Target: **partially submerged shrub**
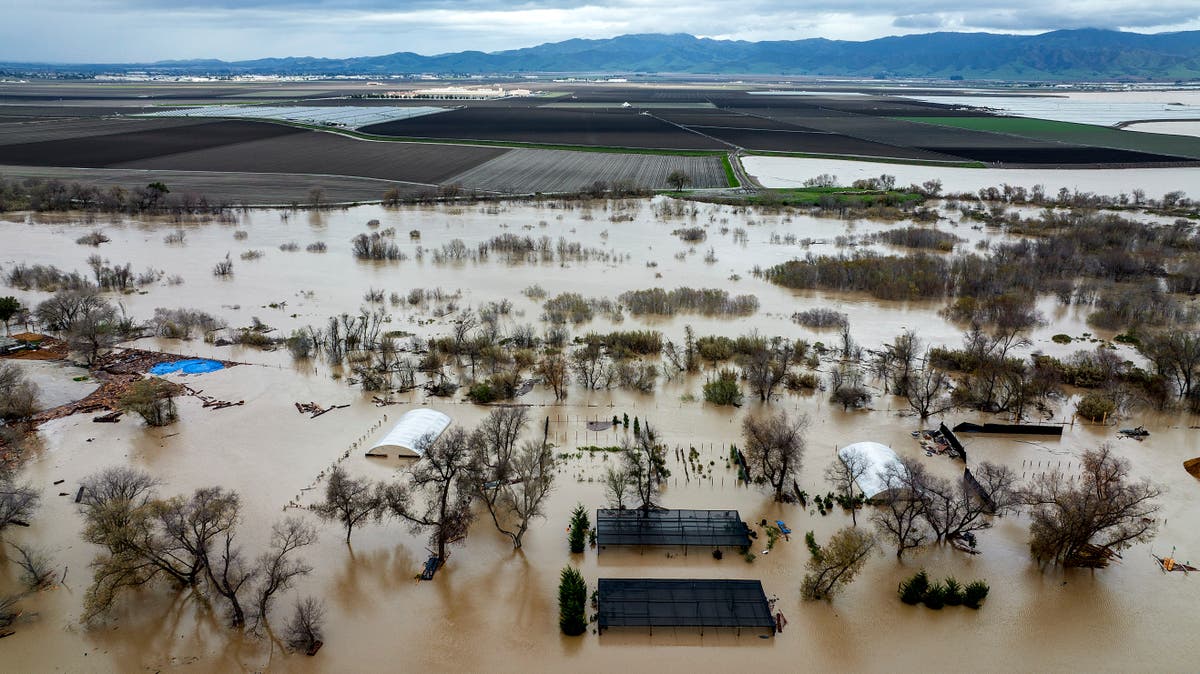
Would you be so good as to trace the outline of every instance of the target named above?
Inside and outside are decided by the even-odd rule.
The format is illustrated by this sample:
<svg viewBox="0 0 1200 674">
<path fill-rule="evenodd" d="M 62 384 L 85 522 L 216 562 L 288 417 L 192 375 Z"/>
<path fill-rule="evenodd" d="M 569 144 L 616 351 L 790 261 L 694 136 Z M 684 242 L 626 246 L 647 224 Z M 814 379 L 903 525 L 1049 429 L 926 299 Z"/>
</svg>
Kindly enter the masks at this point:
<svg viewBox="0 0 1200 674">
<path fill-rule="evenodd" d="M 792 314 L 792 318 L 794 322 L 809 328 L 826 328 L 843 327 L 848 324 L 848 318 L 846 314 L 827 308 L 815 308 Z"/>
<path fill-rule="evenodd" d="M 1077 404 L 1076 410 L 1078 415 L 1090 421 L 1097 422 L 1104 421 L 1116 412 L 1116 403 L 1109 395 L 1102 393 L 1088 393 Z"/>
<path fill-rule="evenodd" d="M 929 587 L 929 582 L 927 574 L 923 569 L 911 578 L 901 583 L 899 587 L 899 594 L 902 602 L 911 605 L 915 605 L 922 602 Z"/>
<path fill-rule="evenodd" d="M 963 604 L 968 607 L 974 609 L 978 609 L 981 605 L 982 601 L 987 597 L 990 588 L 986 582 L 977 580 L 970 583 L 964 588 L 963 597 Z"/>
<path fill-rule="evenodd" d="M 717 376 L 706 382 L 703 388 L 704 400 L 719 405 L 728 405 L 741 406 L 743 395 L 739 385 L 737 371 L 730 369 L 723 369 L 718 372 Z"/>
<path fill-rule="evenodd" d="M 87 234 L 76 239 L 76 244 L 85 245 L 96 247 L 112 240 L 99 230 L 95 230 Z"/>
<path fill-rule="evenodd" d="M 579 571 L 573 567 L 567 566 L 562 571 L 560 576 L 559 599 L 559 623 L 562 633 L 569 636 L 577 636 L 583 634 L 587 628 L 586 612 L 587 584 Z"/>
<path fill-rule="evenodd" d="M 135 413 L 142 417 L 147 425 L 156 427 L 168 425 L 177 419 L 177 412 L 174 400 L 178 387 L 177 385 L 156 377 L 135 381 L 125 395 L 120 398 L 118 405 L 122 411 Z"/>
</svg>

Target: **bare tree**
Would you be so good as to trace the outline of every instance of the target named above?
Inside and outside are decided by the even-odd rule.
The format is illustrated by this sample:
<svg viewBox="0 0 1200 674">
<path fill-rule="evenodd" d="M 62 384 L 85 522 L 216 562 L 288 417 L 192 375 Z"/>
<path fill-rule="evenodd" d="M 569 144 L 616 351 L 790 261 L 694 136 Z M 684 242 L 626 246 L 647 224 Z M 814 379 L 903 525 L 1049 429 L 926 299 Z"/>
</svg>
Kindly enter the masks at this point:
<svg viewBox="0 0 1200 674">
<path fill-rule="evenodd" d="M 1030 549 L 1036 560 L 1073 566 L 1083 561 L 1089 548 L 1095 546 L 1103 550 L 1122 550 L 1135 543 L 1150 541 L 1157 532 L 1158 521 L 1152 517 L 1160 509 L 1156 501 L 1163 491 L 1146 480 L 1131 481 L 1129 461 L 1115 455 L 1109 446 L 1105 445 L 1098 449 L 1085 451 L 1079 476 L 1068 476 L 1059 469 L 1039 476 L 1021 492 L 1021 500 L 1029 507 L 1032 521 L 1030 528 Z"/>
<path fill-rule="evenodd" d="M 863 452 L 855 447 L 839 453 L 826 469 L 825 474 L 825 479 L 834 485 L 836 489 L 844 495 L 851 505 L 852 523 L 854 527 L 857 523 L 856 518 L 857 505 L 855 501 L 855 488 L 858 482 L 870 470 L 870 464 Z"/>
<path fill-rule="evenodd" d="M 284 630 L 284 637 L 288 646 L 297 651 L 311 653 L 323 639 L 322 629 L 325 613 L 324 605 L 315 597 L 306 597 L 297 601 L 293 613 Z"/>
<path fill-rule="evenodd" d="M 521 548 L 523 536 L 534 518 L 544 516 L 543 505 L 552 489 L 555 463 L 553 452 L 546 443 L 528 441 L 517 447 L 518 440 L 527 423 L 527 409 L 523 407 L 506 407 L 493 410 L 474 432 L 473 488 L 487 509 L 498 531 L 510 537 L 515 548 Z"/>
<path fill-rule="evenodd" d="M 871 517 L 879 531 L 889 542 L 895 545 L 897 558 L 901 558 L 906 550 L 918 547 L 930 536 L 925 522 L 926 504 L 921 495 L 924 490 L 924 482 L 927 477 L 924 465 L 908 457 L 900 457 L 898 461 L 892 462 L 885 467 L 881 475 L 884 491 L 872 498 L 879 506 Z"/>
<path fill-rule="evenodd" d="M 947 393 L 950 387 L 950 377 L 944 372 L 931 366 L 926 355 L 925 365 L 910 376 L 906 389 L 909 407 L 920 416 L 921 421 L 953 409 L 954 405 L 953 401 Z"/>
<path fill-rule="evenodd" d="M 809 423 L 808 416 L 800 414 L 790 417 L 782 410 L 773 415 L 746 417 L 742 425 L 747 461 L 752 470 L 757 470 L 772 487 L 776 501 L 783 501 L 784 487 L 799 472 L 806 446 L 805 432 Z"/>
<path fill-rule="evenodd" d="M 622 467 L 607 466 L 602 479 L 605 496 L 609 507 L 621 510 L 625 508 L 625 501 L 633 487 L 629 473 Z"/>
<path fill-rule="evenodd" d="M 57 292 L 50 298 L 44 301 L 37 306 L 34 312 L 38 321 L 49 330 L 62 332 L 67 330 L 82 315 L 87 312 L 101 309 L 108 306 L 108 302 L 101 297 L 97 288 L 93 286 L 74 290 L 62 290 Z"/>
<path fill-rule="evenodd" d="M 777 337 L 770 341 L 760 340 L 756 348 L 740 360 L 744 375 L 752 391 L 760 397 L 760 401 L 766 402 L 770 399 L 774 391 L 784 379 L 797 356 L 797 348 L 795 342 Z"/>
<path fill-rule="evenodd" d="M 29 380 L 24 371 L 15 363 L 0 361 L 0 419 L 15 420 L 24 419 L 37 412 L 38 386 Z"/>
<path fill-rule="evenodd" d="M 53 578 L 56 573 L 51 556 L 43 549 L 35 547 L 18 545 L 14 543 L 10 543 L 18 555 L 14 561 L 22 570 L 21 580 L 29 590 L 34 591 L 41 590 L 54 584 Z"/>
<path fill-rule="evenodd" d="M 37 509 L 40 503 L 40 492 L 29 483 L 18 484 L 14 472 L 9 469 L 0 469 L 0 535 L 12 524 L 27 524 Z"/>
<path fill-rule="evenodd" d="M 400 483 L 387 484 L 382 494 L 386 511 L 410 524 L 415 531 L 430 530 L 430 553 L 445 562 L 448 547 L 465 539 L 474 516 L 471 507 L 473 492 L 470 481 L 472 452 L 470 438 L 463 428 L 453 428 L 434 440 L 428 436 L 420 441 L 422 457 L 410 468 L 408 484 Z"/>
<path fill-rule="evenodd" d="M 522 547 L 522 539 L 533 519 L 544 517 L 544 505 L 553 488 L 555 464 L 553 452 L 549 445 L 533 441 L 525 441 L 513 454 L 502 479 L 494 472 L 492 478 L 480 485 L 479 490 L 497 529 L 511 539 L 516 550 Z"/>
<path fill-rule="evenodd" d="M 342 466 L 335 466 L 332 471 L 326 484 L 325 499 L 313 509 L 325 521 L 337 520 L 345 529 L 347 546 L 351 541 L 353 528 L 368 518 L 379 514 L 381 500 L 374 485 L 367 480 L 350 478 Z"/>
<path fill-rule="evenodd" d="M 262 578 L 256 590 L 255 617 L 255 624 L 267 621 L 273 599 L 275 595 L 290 588 L 295 579 L 311 572 L 312 568 L 302 560 L 291 558 L 295 551 L 316 542 L 318 532 L 310 525 L 297 517 L 291 517 L 275 524 L 272 529 L 271 545 L 267 552 L 262 553 L 257 562 L 258 575 Z"/>
<path fill-rule="evenodd" d="M 992 525 L 990 515 L 1002 514 L 1011 510 L 1016 504 L 1016 476 L 1010 468 L 983 461 L 973 474 L 985 493 L 977 493 L 965 476 L 952 480 L 947 480 L 929 475 L 925 476 L 920 486 L 922 490 L 920 495 L 925 504 L 925 519 L 937 540 L 951 540 L 964 534 L 988 528 Z"/>
<path fill-rule="evenodd" d="M 569 378 L 567 359 L 560 354 L 547 354 L 538 364 L 537 372 L 542 378 L 544 383 L 552 389 L 556 400 L 561 401 L 567 397 Z"/>
<path fill-rule="evenodd" d="M 830 599 L 839 591 L 850 583 L 865 564 L 876 545 L 876 538 L 869 532 L 852 527 L 841 529 L 835 533 L 827 544 L 814 551 L 806 565 L 808 572 L 802 581 L 801 593 L 804 598 L 809 600 Z"/>
<path fill-rule="evenodd" d="M 604 354 L 601 345 L 597 343 L 590 343 L 571 352 L 571 368 L 574 372 L 580 385 L 587 389 L 606 389 L 611 385 L 614 374 L 614 370 L 611 362 Z"/>
<path fill-rule="evenodd" d="M 648 514 L 650 510 L 658 508 L 657 500 L 663 484 L 670 475 L 670 471 L 666 465 L 666 447 L 659 442 L 657 434 L 647 421 L 635 434 L 632 442 L 625 441 L 622 450 L 623 470 L 628 477 L 629 483 L 633 488 L 643 514 Z"/>
<path fill-rule="evenodd" d="M 120 325 L 116 309 L 106 302 L 98 306 L 88 308 L 76 315 L 66 330 L 67 341 L 71 350 L 81 355 L 88 365 L 94 364 L 98 358 L 116 343 L 120 335 Z"/>
</svg>

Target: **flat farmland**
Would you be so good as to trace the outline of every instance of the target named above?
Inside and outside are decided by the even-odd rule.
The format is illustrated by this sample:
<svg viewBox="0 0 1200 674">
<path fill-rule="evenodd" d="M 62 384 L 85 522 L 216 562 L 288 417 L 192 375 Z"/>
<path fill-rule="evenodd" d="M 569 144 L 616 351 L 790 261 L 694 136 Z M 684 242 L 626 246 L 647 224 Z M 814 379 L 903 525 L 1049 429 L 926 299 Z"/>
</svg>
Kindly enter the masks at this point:
<svg viewBox="0 0 1200 674">
<path fill-rule="evenodd" d="M 804 127 L 768 118 L 721 109 L 715 109 L 710 111 L 692 111 L 670 110 L 654 111 L 655 116 L 680 125 L 700 128 L 717 127 L 776 130 L 809 130 Z"/>
<path fill-rule="evenodd" d="M 76 118 L 74 119 L 41 119 L 0 123 L 0 145 L 8 145 L 74 139 L 151 130 L 174 128 L 194 125 L 201 122 L 196 120 L 176 119 L 149 120 L 145 119 L 113 118 Z"/>
<path fill-rule="evenodd" d="M 302 173 L 343 175 L 419 183 L 430 185 L 442 183 L 451 177 L 508 152 L 507 148 L 475 146 L 361 140 L 332 133 L 305 131 L 264 123 L 260 126 L 286 129 L 298 132 L 265 139 L 139 159 L 112 165 L 116 167 L 148 169 L 269 173 Z"/>
<path fill-rule="evenodd" d="M 975 117 L 962 116 L 913 118 L 908 121 L 978 131 L 1001 133 L 1047 141 L 1052 141 L 1169 155 L 1200 160 L 1200 139 L 1161 134 L 1132 132 L 1097 125 L 1018 117 Z"/>
<path fill-rule="evenodd" d="M 934 150 L 886 144 L 832 133 L 796 131 L 752 130 L 715 128 L 705 128 L 699 130 L 748 150 L 824 154 L 834 154 L 935 161 L 959 161 L 958 157 Z"/>
<path fill-rule="evenodd" d="M 634 111 L 576 111 L 545 109 L 468 108 L 430 116 L 364 127 L 361 132 L 396 137 L 497 141 L 505 142 L 650 149 L 722 150 L 725 146 L 710 139 Z"/>
<path fill-rule="evenodd" d="M 280 125 L 249 122 L 220 122 L 176 126 L 94 136 L 0 145 L 0 164 L 82 167 L 105 167 L 165 155 L 238 144 L 266 138 L 275 138 L 307 133 L 301 130 Z"/>
<path fill-rule="evenodd" d="M 368 178 L 290 173 L 226 173 L 125 169 L 84 169 L 34 166 L 0 166 L 0 175 L 7 179 L 40 178 L 82 183 L 106 189 L 117 185 L 131 191 L 154 181 L 163 182 L 171 191 L 172 198 L 192 194 L 204 196 L 210 203 L 258 205 L 282 205 L 308 202 L 311 188 L 321 188 L 325 201 L 333 203 L 376 201 L 389 189 L 396 188 L 406 195 L 415 195 L 428 191 L 430 187 Z"/>
<path fill-rule="evenodd" d="M 500 192 L 574 192 L 599 180 L 610 182 L 629 181 L 638 187 L 660 189 L 667 187 L 666 177 L 675 170 L 682 170 L 690 176 L 696 189 L 728 187 L 721 156 L 699 157 L 587 152 L 531 149 L 516 149 L 445 181 L 462 184 L 466 188 Z"/>
</svg>

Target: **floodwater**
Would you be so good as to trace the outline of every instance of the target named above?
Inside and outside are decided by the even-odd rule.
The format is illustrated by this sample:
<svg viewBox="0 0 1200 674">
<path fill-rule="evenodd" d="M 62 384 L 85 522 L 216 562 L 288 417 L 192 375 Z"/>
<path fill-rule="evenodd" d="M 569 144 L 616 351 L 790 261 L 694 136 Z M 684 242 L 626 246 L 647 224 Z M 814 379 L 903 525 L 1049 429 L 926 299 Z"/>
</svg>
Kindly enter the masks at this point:
<svg viewBox="0 0 1200 674">
<path fill-rule="evenodd" d="M 1168 121 L 1136 123 L 1123 127 L 1127 130 L 1133 131 L 1187 136 L 1200 137 L 1200 121 L 1191 120 L 1189 121 Z"/>
<path fill-rule="evenodd" d="M 915 95 L 907 97 L 933 103 L 994 109 L 1006 114 L 1067 122 L 1111 126 L 1124 122 L 1140 120 L 1193 120 L 1200 117 L 1200 91 L 1192 90 L 1074 92 L 1048 92 L 1044 95 L 1028 96 L 983 95 L 979 96 L 931 96 Z"/>
<path fill-rule="evenodd" d="M 1180 191 L 1195 195 L 1200 181 L 1200 168 L 1193 167 L 1119 169 L 1021 169 L 967 168 L 895 164 L 879 162 L 783 157 L 748 156 L 742 160 L 747 172 L 768 188 L 799 187 L 804 181 L 822 174 L 835 174 L 841 184 L 885 174 L 894 175 L 898 185 L 918 184 L 931 179 L 941 179 L 944 193 L 975 193 L 980 189 L 1004 185 L 1021 186 L 1029 189 L 1041 184 L 1049 196 L 1065 186 L 1068 190 L 1106 195 L 1128 194 L 1140 187 L 1152 198 L 1158 198 L 1167 192 Z"/>
<path fill-rule="evenodd" d="M 969 438 L 970 461 L 992 460 L 1026 474 L 1076 465 L 1080 451 L 1110 441 L 1145 475 L 1166 486 L 1160 537 L 1102 572 L 1039 570 L 1026 553 L 1026 518 L 1010 516 L 980 536 L 978 557 L 935 546 L 906 556 L 902 563 L 883 550 L 833 604 L 801 602 L 798 591 L 807 554 L 801 535 L 811 529 L 820 541 L 851 520 L 775 503 L 758 488 L 738 487 L 724 459 L 744 416 L 764 410 L 756 401 L 736 411 L 698 403 L 703 376 L 663 383 L 654 395 L 573 390 L 560 405 L 539 388 L 520 401 L 532 405 L 530 437 L 547 416 L 558 452 L 619 441 L 618 432 L 588 432 L 585 421 L 627 413 L 654 424 L 671 447 L 696 447 L 712 469 L 708 481 L 687 480 L 677 461 L 663 500 L 668 507 L 737 508 L 746 521 L 783 519 L 797 535 L 749 564 L 734 553 L 719 562 L 704 552 L 612 550 L 569 555 L 564 527 L 574 504 L 600 507 L 604 454 L 566 460 L 543 520 L 534 523 L 519 553 L 482 518 L 432 583 L 413 582 L 426 556 L 424 537 L 393 521 L 361 527 L 348 548 L 337 525 L 321 525 L 320 542 L 302 552 L 315 570 L 278 604 L 275 622 L 282 625 L 295 595 L 318 595 L 326 604 L 325 646 L 315 658 L 286 654 L 274 640 L 233 635 L 204 599 L 153 586 L 128 597 L 108 622 L 86 629 L 78 621 L 94 548 L 81 542 L 73 497 L 81 478 L 111 465 L 131 465 L 153 472 L 167 495 L 215 484 L 239 491 L 245 504 L 240 540 L 251 555 L 265 545 L 271 523 L 286 514 L 313 517 L 288 503 L 312 504 L 324 486 L 317 477 L 337 462 L 355 475 L 386 479 L 405 464 L 363 457 L 364 444 L 380 437 L 406 408 L 426 404 L 467 427 L 476 424 L 488 408 L 411 393 L 382 409 L 317 363 L 293 365 L 287 353 L 147 338 L 137 345 L 247 363 L 183 380 L 210 396 L 246 405 L 213 411 L 192 397 L 179 400 L 180 421 L 163 429 L 149 429 L 132 419 L 96 425 L 85 414 L 42 425 L 24 476 L 43 489 L 44 504 L 32 528 L 12 531 L 11 539 L 46 546 L 66 573 L 65 584 L 25 601 L 36 616 L 0 643 L 0 655 L 9 671 L 599 671 L 888 671 L 970 669 L 981 671 L 1194 671 L 1196 652 L 1188 626 L 1197 615 L 1197 579 L 1162 574 L 1148 554 L 1176 549 L 1179 559 L 1200 560 L 1200 484 L 1181 468 L 1182 461 L 1196 455 L 1194 417 L 1138 415 L 1120 425 L 1144 424 L 1153 434 L 1143 443 L 1116 439 L 1116 427 L 1076 424 L 1059 439 Z M 857 236 L 899 225 L 739 213 L 730 208 L 699 205 L 695 216 L 656 217 L 662 201 L 568 207 L 530 206 L 361 208 L 321 213 L 249 211 L 236 224 L 188 223 L 183 247 L 162 243 L 177 224 L 152 219 L 83 221 L 41 216 L 0 222 L 0 265 L 22 260 L 81 270 L 93 249 L 73 243 L 80 234 L 101 227 L 112 240 L 99 251 L 114 262 L 181 275 L 182 285 L 157 284 L 120 299 L 131 315 L 145 319 L 159 306 L 204 309 L 242 327 L 255 317 L 283 332 L 358 308 L 368 287 L 403 293 L 414 287 L 462 290 L 461 307 L 507 298 L 515 304 L 510 322 L 539 322 L 539 305 L 519 292 L 530 284 L 599 298 L 653 286 L 719 287 L 759 297 L 760 311 L 749 318 L 623 319 L 619 328 L 653 327 L 679 343 L 687 323 L 699 334 L 759 332 L 833 342 L 835 335 L 802 330 L 788 319 L 793 311 L 829 305 L 849 314 L 854 339 L 871 349 L 911 326 L 929 343 L 957 344 L 959 330 L 936 316 L 937 303 L 887 303 L 863 297 L 786 291 L 752 277 L 750 269 L 811 252 L 839 252 L 835 236 Z M 774 638 L 690 630 L 618 631 L 569 639 L 558 633 L 556 595 L 559 569 L 577 564 L 592 587 L 598 577 L 759 578 L 790 624 Z M 870 411 L 844 413 L 819 395 L 785 397 L 769 406 L 809 415 L 808 451 L 798 483 L 810 493 L 829 490 L 821 477 L 837 446 L 866 439 L 884 442 L 903 454 L 922 457 L 903 401 L 880 395 Z M 507 264 L 500 259 L 437 264 L 429 251 L 459 237 L 469 246 L 502 232 L 566 238 L 611 253 L 604 259 L 555 264 Z M 923 566 L 934 576 L 987 580 L 993 590 L 982 610 L 909 608 L 894 595 L 897 582 Z M 396 233 L 410 259 L 392 263 L 355 262 L 348 241 L 375 217 Z M 1061 354 L 1090 344 L 1056 345 L 1048 338 L 1058 331 L 1081 337 L 1088 330 L 1082 314 L 1043 303 L 1050 325 L 1035 333 L 1033 348 Z M 426 335 L 447 332 L 449 317 L 385 304 L 395 329 Z M 709 238 L 693 252 L 669 232 L 693 224 L 708 226 Z M 963 251 L 990 234 L 946 221 L 938 224 L 964 238 Z M 235 265 L 232 280 L 214 278 L 210 267 L 229 250 Z M 312 420 L 292 404 L 351 404 Z M 931 471 L 950 477 L 962 468 L 945 457 L 928 457 Z M 0 565 L 0 592 L 16 587 L 12 564 Z M 571 333 L 611 329 L 613 321 L 601 317 Z M 823 240 L 811 245 L 772 243 L 773 236 Z M 329 244 L 324 255 L 302 251 L 315 240 Z M 422 261 L 406 232 L 421 230 Z M 265 252 L 257 262 L 239 259 L 248 248 Z M 295 240 L 301 252 L 281 252 L 277 245 Z M 46 295 L 18 292 L 28 304 Z M 733 239 L 736 228 L 746 229 L 745 244 Z M 978 418 L 961 412 L 947 422 Z M 702 260 L 710 246 L 717 262 Z"/>
</svg>

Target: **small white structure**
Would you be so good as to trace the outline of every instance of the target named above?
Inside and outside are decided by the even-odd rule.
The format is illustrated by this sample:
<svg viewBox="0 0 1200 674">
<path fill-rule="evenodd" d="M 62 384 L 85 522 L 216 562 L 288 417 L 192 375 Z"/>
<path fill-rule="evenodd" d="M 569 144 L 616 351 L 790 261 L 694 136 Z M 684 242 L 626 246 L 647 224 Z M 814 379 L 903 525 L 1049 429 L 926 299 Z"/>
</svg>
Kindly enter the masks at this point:
<svg viewBox="0 0 1200 674">
<path fill-rule="evenodd" d="M 437 438 L 451 424 L 451 418 L 442 412 L 426 408 L 418 408 L 405 413 L 385 437 L 369 449 L 366 456 L 392 456 L 418 458 L 422 456 L 424 447 Z"/>
<path fill-rule="evenodd" d="M 844 461 L 848 453 L 857 451 L 865 459 L 867 466 L 866 471 L 857 479 L 858 487 L 867 499 L 872 499 L 886 492 L 887 490 L 883 474 L 887 466 L 898 461 L 898 455 L 889 447 L 878 442 L 865 441 L 848 445 L 838 450 L 839 457 Z"/>
</svg>

